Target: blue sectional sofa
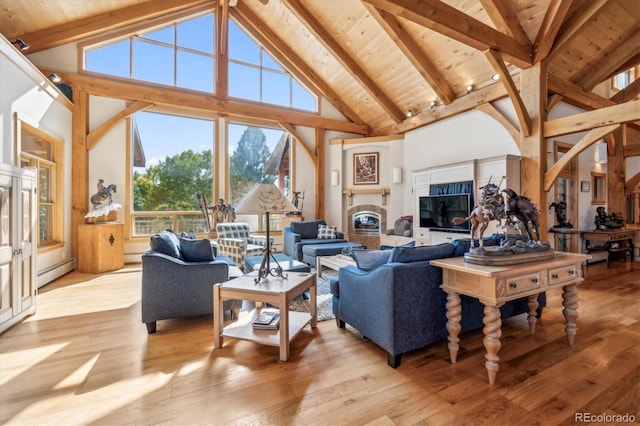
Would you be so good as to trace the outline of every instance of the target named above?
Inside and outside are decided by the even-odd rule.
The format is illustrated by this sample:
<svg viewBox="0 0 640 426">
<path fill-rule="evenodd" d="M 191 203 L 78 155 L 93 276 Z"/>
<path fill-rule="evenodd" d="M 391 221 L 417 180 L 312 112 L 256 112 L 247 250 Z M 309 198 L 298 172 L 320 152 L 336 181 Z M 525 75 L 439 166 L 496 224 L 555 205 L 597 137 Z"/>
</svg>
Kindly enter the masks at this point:
<svg viewBox="0 0 640 426">
<path fill-rule="evenodd" d="M 399 247 L 392 250 L 354 251 L 356 265 L 340 268 L 338 279 L 330 281 L 333 309 L 338 327 L 344 328 L 346 323 L 358 330 L 361 334 L 381 347 L 386 351 L 388 365 L 394 368 L 400 366 L 402 354 L 447 339 L 446 318 L 446 293 L 438 287 L 442 284 L 442 270 L 429 264 L 430 260 L 463 255 L 469 249 L 470 239 L 465 239 L 433 246 Z M 482 328 L 483 306 L 478 300 L 461 295 L 462 307 L 461 333 Z M 500 308 L 503 319 L 528 311 L 526 297 L 507 303 Z M 493 236 L 484 239 L 484 245 L 495 245 L 499 236 Z M 546 305 L 546 295 L 542 292 L 538 298 L 540 309 Z"/>
</svg>

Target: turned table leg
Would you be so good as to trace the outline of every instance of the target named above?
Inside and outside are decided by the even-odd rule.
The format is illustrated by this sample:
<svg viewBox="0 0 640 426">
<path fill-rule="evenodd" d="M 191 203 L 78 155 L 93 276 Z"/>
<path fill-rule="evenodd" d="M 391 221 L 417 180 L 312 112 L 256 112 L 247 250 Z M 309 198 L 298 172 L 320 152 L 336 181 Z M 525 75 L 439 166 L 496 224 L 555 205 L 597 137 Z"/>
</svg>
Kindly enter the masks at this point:
<svg viewBox="0 0 640 426">
<path fill-rule="evenodd" d="M 486 351 L 485 358 L 486 359 L 485 366 L 487 370 L 489 383 L 494 384 L 499 367 L 498 366 L 499 358 L 497 354 L 501 347 L 500 336 L 501 338 L 501 317 L 499 307 L 485 305 L 484 312 L 483 322 L 485 326 L 483 330 L 485 336 L 483 342 Z"/>
<path fill-rule="evenodd" d="M 528 296 L 527 305 L 529 311 L 528 314 L 528 318 L 530 333 L 535 333 L 535 328 L 537 321 L 537 310 L 539 306 L 538 299 L 538 294 Z"/>
<path fill-rule="evenodd" d="M 448 346 L 452 363 L 456 363 L 457 358 L 457 354 L 459 350 L 459 335 L 461 328 L 460 322 L 461 320 L 461 301 L 460 296 L 456 293 L 451 293 L 447 292 L 447 301 L 446 306 L 447 310 L 446 314 L 447 320 L 446 327 L 448 331 Z"/>
<path fill-rule="evenodd" d="M 573 345 L 574 339 L 576 332 L 576 320 L 578 316 L 577 310 L 578 306 L 577 288 L 575 284 L 571 284 L 563 287 L 563 295 L 562 293 L 563 302 L 562 303 L 564 307 L 563 312 L 566 322 L 565 323 L 565 330 L 569 347 Z"/>
</svg>

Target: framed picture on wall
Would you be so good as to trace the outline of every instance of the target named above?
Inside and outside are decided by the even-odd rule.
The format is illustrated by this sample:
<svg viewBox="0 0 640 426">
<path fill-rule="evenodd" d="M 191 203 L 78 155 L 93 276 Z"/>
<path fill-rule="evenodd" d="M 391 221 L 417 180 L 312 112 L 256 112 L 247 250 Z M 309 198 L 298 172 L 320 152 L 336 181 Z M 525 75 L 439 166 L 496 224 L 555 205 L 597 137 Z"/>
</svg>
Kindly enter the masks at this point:
<svg viewBox="0 0 640 426">
<path fill-rule="evenodd" d="M 589 192 L 590 190 L 590 182 L 586 181 L 581 181 L 581 192 Z"/>
<path fill-rule="evenodd" d="M 355 185 L 368 184 L 379 184 L 379 154 L 377 151 L 372 153 L 358 153 L 353 155 L 354 165 L 353 163 L 354 177 L 353 181 Z"/>
</svg>

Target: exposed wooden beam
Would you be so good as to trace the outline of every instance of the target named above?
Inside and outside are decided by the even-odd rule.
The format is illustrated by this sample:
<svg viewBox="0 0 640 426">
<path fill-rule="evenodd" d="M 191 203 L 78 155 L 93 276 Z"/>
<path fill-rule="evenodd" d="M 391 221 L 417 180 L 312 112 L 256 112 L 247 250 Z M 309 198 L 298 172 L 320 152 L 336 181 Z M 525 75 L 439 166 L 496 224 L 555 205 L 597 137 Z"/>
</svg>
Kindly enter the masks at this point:
<svg viewBox="0 0 640 426">
<path fill-rule="evenodd" d="M 128 117 L 137 112 L 150 108 L 154 103 L 143 101 L 139 101 L 130 105 L 120 112 L 110 118 L 97 128 L 88 134 L 87 137 L 86 149 L 89 151 L 93 149 L 103 136 L 107 133 L 121 120 Z"/>
<path fill-rule="evenodd" d="M 554 94 L 548 98 L 547 105 L 547 113 L 551 111 L 556 105 L 562 101 L 563 97 L 562 95 Z"/>
<path fill-rule="evenodd" d="M 590 110 L 597 109 L 609 106 L 615 105 L 615 103 L 606 98 L 602 97 L 591 92 L 586 91 L 573 83 L 559 78 L 549 74 L 548 79 L 548 91 L 561 95 L 566 102 L 583 109 Z"/>
<path fill-rule="evenodd" d="M 572 3 L 572 0 L 552 0 L 550 3 L 534 43 L 534 63 L 538 62 L 544 59 L 549 55 L 555 39 L 564 21 Z"/>
<path fill-rule="evenodd" d="M 531 44 L 531 42 L 521 25 L 516 14 L 511 6 L 511 2 L 504 0 L 481 0 L 479 1 L 498 31 L 511 36 L 520 44 L 525 45 Z"/>
<path fill-rule="evenodd" d="M 520 126 L 520 129 L 524 136 L 529 136 L 531 132 L 531 119 L 521 98 L 518 89 L 510 75 L 508 70 L 499 52 L 493 49 L 489 49 L 485 51 L 485 55 L 500 78 L 506 89 L 512 102 L 518 118 Z"/>
<path fill-rule="evenodd" d="M 281 108 L 236 100 L 221 100 L 212 95 L 192 93 L 179 89 L 147 83 L 125 81 L 103 77 L 98 78 L 93 76 L 65 73 L 61 71 L 56 71 L 65 81 L 70 82 L 74 90 L 85 90 L 88 94 L 132 101 L 140 100 L 152 102 L 159 105 L 164 105 L 191 110 L 198 110 L 223 115 L 238 117 L 258 117 L 273 122 L 286 122 L 309 127 L 318 127 L 358 134 L 368 134 L 369 130 L 367 126 L 345 121 L 323 118 L 317 114 L 295 111 L 288 108 Z"/>
<path fill-rule="evenodd" d="M 214 7 L 216 1 L 206 0 L 155 0 L 137 4 L 132 6 L 70 22 L 18 36 L 30 45 L 29 54 L 54 47 L 77 41 L 81 39 L 97 35 L 132 24 L 145 21 L 197 6 L 208 4 Z"/>
<path fill-rule="evenodd" d="M 607 4 L 608 0 L 593 0 L 588 2 L 581 2 L 580 7 L 576 9 L 575 13 L 562 25 L 550 52 L 547 59 L 551 59 L 556 53 L 561 52 L 561 48 L 575 37 L 583 27 L 587 23 Z"/>
<path fill-rule="evenodd" d="M 640 120 L 640 100 L 636 100 L 621 104 L 586 112 L 544 122 L 544 137 L 547 138 L 562 135 L 575 133 L 600 127 Z"/>
<path fill-rule="evenodd" d="M 233 17 L 239 21 L 245 29 L 251 33 L 258 41 L 262 45 L 293 74 L 309 87 L 313 88 L 329 102 L 348 119 L 357 124 L 364 125 L 364 120 L 348 106 L 338 94 L 300 57 L 245 5 L 241 2 L 230 10 Z M 371 131 L 367 126 L 368 132 Z"/>
<path fill-rule="evenodd" d="M 633 99 L 640 94 L 640 78 L 638 78 L 635 80 L 625 88 L 619 91 L 609 99 L 613 102 L 618 103 L 623 103 Z"/>
<path fill-rule="evenodd" d="M 637 172 L 635 175 L 625 181 L 625 194 L 629 194 L 635 191 L 640 183 L 640 172 Z"/>
<path fill-rule="evenodd" d="M 598 62 L 589 64 L 583 68 L 580 74 L 574 80 L 578 86 L 582 87 L 589 92 L 598 84 L 605 80 L 611 73 L 640 52 L 640 32 L 636 27 L 632 34 L 622 38 L 618 44 L 617 48 L 612 48 L 606 52 Z"/>
<path fill-rule="evenodd" d="M 418 2 L 414 0 L 361 0 L 380 9 L 386 10 L 395 16 L 399 16 L 442 34 L 464 44 L 479 50 L 495 49 L 500 51 L 512 64 L 522 68 L 530 67 L 532 63 L 532 48 L 530 44 L 520 44 L 510 37 L 479 21 L 438 0 L 423 0 Z"/>
<path fill-rule="evenodd" d="M 519 129 L 515 126 L 499 111 L 489 102 L 477 105 L 476 109 L 488 115 L 493 118 L 497 121 L 504 127 L 514 140 L 520 149 L 521 140 Z"/>
<path fill-rule="evenodd" d="M 482 103 L 495 101 L 508 96 L 505 86 L 497 83 L 477 90 L 468 95 L 458 98 L 449 105 L 436 107 L 414 116 L 397 125 L 389 126 L 384 128 L 376 129 L 371 136 L 387 135 L 392 134 L 403 134 L 411 130 L 431 124 L 440 120 L 455 116 L 464 112 L 472 110 Z"/>
<path fill-rule="evenodd" d="M 405 119 L 405 114 L 369 75 L 369 73 L 354 59 L 355 55 L 346 51 L 340 44 L 306 7 L 301 2 L 297 1 L 281 0 L 297 18 L 335 58 L 362 86 L 397 124 L 401 122 Z"/>
<path fill-rule="evenodd" d="M 445 76 L 438 70 L 431 59 L 410 36 L 395 17 L 386 11 L 376 8 L 364 2 L 364 5 L 378 23 L 392 39 L 398 47 L 411 62 L 417 70 L 423 77 L 434 91 L 439 99 L 445 104 L 450 104 L 456 97 L 455 93 L 446 80 Z"/>
<path fill-rule="evenodd" d="M 590 131 L 577 142 L 573 147 L 545 172 L 544 177 L 544 190 L 548 192 L 560 173 L 567 164 L 580 153 L 600 139 L 619 128 L 620 124 L 614 124 L 608 126 L 597 128 Z"/>
<path fill-rule="evenodd" d="M 279 122 L 278 125 L 284 130 L 291 134 L 293 138 L 297 140 L 298 142 L 303 148 L 315 166 L 317 167 L 317 159 L 315 155 L 309 147 L 304 141 L 301 135 L 297 132 L 295 128 L 292 124 L 285 122 Z"/>
</svg>

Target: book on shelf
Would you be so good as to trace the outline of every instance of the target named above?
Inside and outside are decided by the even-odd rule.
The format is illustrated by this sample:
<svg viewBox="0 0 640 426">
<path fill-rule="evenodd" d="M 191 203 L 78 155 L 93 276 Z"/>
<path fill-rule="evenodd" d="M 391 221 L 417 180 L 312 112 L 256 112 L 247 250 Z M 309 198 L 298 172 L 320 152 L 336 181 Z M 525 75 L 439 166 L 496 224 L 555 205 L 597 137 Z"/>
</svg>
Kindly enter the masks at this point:
<svg viewBox="0 0 640 426">
<path fill-rule="evenodd" d="M 278 329 L 280 316 L 279 311 L 265 311 L 263 310 L 253 322 L 253 329 L 264 329 L 271 330 Z"/>
</svg>

